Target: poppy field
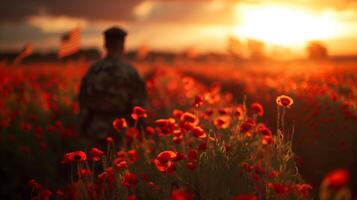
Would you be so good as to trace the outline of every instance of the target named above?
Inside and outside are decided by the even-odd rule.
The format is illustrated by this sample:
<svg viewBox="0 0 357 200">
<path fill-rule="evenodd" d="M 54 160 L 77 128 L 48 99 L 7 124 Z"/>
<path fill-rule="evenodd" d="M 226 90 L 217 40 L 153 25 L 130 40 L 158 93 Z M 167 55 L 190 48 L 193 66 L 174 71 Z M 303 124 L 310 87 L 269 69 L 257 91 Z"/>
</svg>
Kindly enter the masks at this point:
<svg viewBox="0 0 357 200">
<path fill-rule="evenodd" d="M 113 128 L 117 135 L 108 136 L 101 146 L 93 143 L 89 137 L 80 133 L 78 95 L 80 82 L 90 63 L 37 64 L 0 67 L 0 144 L 2 165 L 0 169 L 2 176 L 1 199 L 167 199 L 178 200 L 201 199 L 233 199 L 237 200 L 276 199 L 355 199 L 357 194 L 357 62 L 334 61 L 243 62 L 177 60 L 170 62 L 159 61 L 134 64 L 145 81 L 148 94 L 147 107 L 133 107 L 132 119 L 137 122 L 131 127 L 123 117 L 113 121 Z"/>
</svg>

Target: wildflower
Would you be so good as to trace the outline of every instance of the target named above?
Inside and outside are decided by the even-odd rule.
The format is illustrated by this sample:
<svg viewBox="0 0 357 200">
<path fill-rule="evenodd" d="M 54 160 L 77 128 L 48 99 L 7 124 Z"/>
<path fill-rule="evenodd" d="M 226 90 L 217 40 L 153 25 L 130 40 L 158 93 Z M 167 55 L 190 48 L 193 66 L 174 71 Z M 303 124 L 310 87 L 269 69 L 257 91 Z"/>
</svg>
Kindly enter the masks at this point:
<svg viewBox="0 0 357 200">
<path fill-rule="evenodd" d="M 288 187 L 281 184 L 273 183 L 268 183 L 268 188 L 272 189 L 278 194 L 285 194 L 289 192 L 289 188 Z"/>
<path fill-rule="evenodd" d="M 114 141 L 112 137 L 106 137 L 107 144 L 108 143 L 113 143 Z"/>
<path fill-rule="evenodd" d="M 312 186 L 309 184 L 304 183 L 302 184 L 296 184 L 295 186 L 296 192 L 300 193 L 301 194 L 306 198 L 310 197 L 309 196 L 309 191 L 312 190 Z"/>
<path fill-rule="evenodd" d="M 337 189 L 339 189 L 345 186 L 349 183 L 350 176 L 349 172 L 345 169 L 336 169 L 336 170 L 329 172 L 325 177 L 323 181 L 323 183 L 327 184 L 327 186 Z"/>
<path fill-rule="evenodd" d="M 60 189 L 57 189 L 56 191 L 56 195 L 59 197 L 63 197 L 64 196 L 64 192 Z"/>
<path fill-rule="evenodd" d="M 171 118 L 167 119 L 159 119 L 155 121 L 156 127 L 157 125 L 157 129 L 160 135 L 166 135 L 171 134 L 175 131 L 174 130 L 176 127 L 175 119 Z"/>
<path fill-rule="evenodd" d="M 186 112 L 182 114 L 181 119 L 182 121 L 194 124 L 198 124 L 199 119 L 198 118 L 198 117 L 191 113 L 187 112 Z"/>
<path fill-rule="evenodd" d="M 268 135 L 264 136 L 263 136 L 262 140 L 262 144 L 265 145 L 272 144 L 273 143 L 273 139 L 272 136 L 266 136 Z"/>
<path fill-rule="evenodd" d="M 116 161 L 115 162 L 115 166 L 118 170 L 127 169 L 128 165 L 126 161 L 124 160 L 120 160 L 120 159 Z"/>
<path fill-rule="evenodd" d="M 153 127 L 148 126 L 145 128 L 145 132 L 147 136 L 151 136 L 155 134 L 155 131 Z"/>
<path fill-rule="evenodd" d="M 113 128 L 118 132 L 123 129 L 128 127 L 127 122 L 125 119 L 126 118 L 118 118 L 114 120 L 113 123 Z"/>
<path fill-rule="evenodd" d="M 198 156 L 198 151 L 194 149 L 192 150 L 190 150 L 187 154 L 187 158 L 192 161 L 192 160 L 196 160 Z"/>
<path fill-rule="evenodd" d="M 251 106 L 252 110 L 259 116 L 262 116 L 264 113 L 263 106 L 261 104 L 257 103 L 252 103 Z"/>
<path fill-rule="evenodd" d="M 255 125 L 255 121 L 251 119 L 247 119 L 241 126 L 240 128 L 241 132 L 245 133 L 246 132 L 253 128 Z"/>
<path fill-rule="evenodd" d="M 193 136 L 194 136 L 201 139 L 206 138 L 207 136 L 205 132 L 202 128 L 197 126 L 198 127 L 193 128 L 191 131 Z"/>
<path fill-rule="evenodd" d="M 238 195 L 233 198 L 233 200 L 257 200 L 257 197 L 255 195 L 249 194 L 241 194 L 243 195 Z"/>
<path fill-rule="evenodd" d="M 280 106 L 289 108 L 293 103 L 293 99 L 291 97 L 284 95 L 282 95 L 276 98 L 276 103 Z"/>
<path fill-rule="evenodd" d="M 92 172 L 90 171 L 92 170 L 87 169 L 83 169 L 83 168 L 79 170 L 79 175 L 84 176 L 90 176 Z"/>
<path fill-rule="evenodd" d="M 101 158 L 104 154 L 103 151 L 102 151 L 97 148 L 93 147 L 94 148 L 91 148 L 90 152 L 92 156 L 92 158 L 94 161 L 98 161 L 100 160 L 100 156 Z"/>
<path fill-rule="evenodd" d="M 246 162 L 242 162 L 241 165 L 245 170 L 245 171 L 250 172 L 253 170 L 253 167 L 249 164 Z"/>
<path fill-rule="evenodd" d="M 133 140 L 135 138 L 139 139 L 139 140 L 141 139 L 141 135 L 138 129 L 134 127 L 132 127 L 128 129 L 126 133 L 126 137 L 128 141 Z"/>
<path fill-rule="evenodd" d="M 171 151 L 164 151 L 160 153 L 159 153 L 156 157 L 154 161 L 155 165 L 160 172 L 168 172 L 169 169 L 173 169 L 171 167 L 173 164 L 173 162 L 172 162 L 175 158 L 177 154 L 175 152 Z"/>
<path fill-rule="evenodd" d="M 183 113 L 183 111 L 178 109 L 174 109 L 176 110 L 173 110 L 172 115 L 173 118 L 180 119 Z"/>
<path fill-rule="evenodd" d="M 274 170 L 275 171 L 271 171 L 268 176 L 270 178 L 274 178 L 278 176 L 278 172 Z"/>
<path fill-rule="evenodd" d="M 264 136 L 272 136 L 272 131 L 263 124 L 259 124 L 258 127 L 258 131 Z"/>
<path fill-rule="evenodd" d="M 218 113 L 221 115 L 227 115 L 231 113 L 231 109 L 227 108 L 222 108 L 218 110 Z"/>
<path fill-rule="evenodd" d="M 146 118 L 147 116 L 145 109 L 143 109 L 143 108 L 139 106 L 135 106 L 133 109 L 133 111 L 131 115 L 131 116 L 134 120 L 138 120 L 140 118 Z"/>
<path fill-rule="evenodd" d="M 195 96 L 194 104 L 192 104 L 196 107 L 200 107 L 199 106 L 203 105 L 204 101 L 204 98 L 202 96 L 196 95 L 198 96 Z"/>
<path fill-rule="evenodd" d="M 76 151 L 74 152 L 66 153 L 64 156 L 63 164 L 64 163 L 68 163 L 76 161 L 77 162 L 86 161 L 87 158 L 86 153 L 85 153 L 82 151 Z"/>
<path fill-rule="evenodd" d="M 34 189 L 39 190 L 43 188 L 43 186 L 34 179 L 31 179 L 28 183 L 29 186 Z"/>
<path fill-rule="evenodd" d="M 235 110 L 235 116 L 239 119 L 237 120 L 242 120 L 244 117 L 245 110 L 243 106 L 244 105 L 242 105 L 238 106 Z"/>
<path fill-rule="evenodd" d="M 193 199 L 192 195 L 184 191 L 180 190 L 173 190 L 169 199 L 170 200 L 193 200 Z"/>
<path fill-rule="evenodd" d="M 200 143 L 198 147 L 199 150 L 204 151 L 206 150 L 208 145 L 207 146 L 207 142 L 202 142 L 204 143 Z"/>
<path fill-rule="evenodd" d="M 139 180 L 138 176 L 136 174 L 128 172 L 129 173 L 124 174 L 123 179 L 124 179 L 122 183 L 123 186 L 130 188 L 132 186 L 134 186 L 138 184 Z"/>
<path fill-rule="evenodd" d="M 197 164 L 197 162 L 195 161 L 190 161 L 186 163 L 186 167 L 191 170 L 194 170 L 196 168 Z"/>
<path fill-rule="evenodd" d="M 221 116 L 217 118 L 216 118 L 213 123 L 214 123 L 215 126 L 220 129 L 227 129 L 229 127 L 230 123 L 230 117 L 226 116 Z"/>
<path fill-rule="evenodd" d="M 174 136 L 172 140 L 175 144 L 180 144 L 183 140 L 183 136 L 181 135 L 179 136 Z"/>
<path fill-rule="evenodd" d="M 135 150 L 129 150 L 127 153 L 128 157 L 130 162 L 135 163 L 138 159 L 137 151 Z"/>
<path fill-rule="evenodd" d="M 134 195 L 129 195 L 127 198 L 127 200 L 137 200 L 137 197 Z"/>
</svg>

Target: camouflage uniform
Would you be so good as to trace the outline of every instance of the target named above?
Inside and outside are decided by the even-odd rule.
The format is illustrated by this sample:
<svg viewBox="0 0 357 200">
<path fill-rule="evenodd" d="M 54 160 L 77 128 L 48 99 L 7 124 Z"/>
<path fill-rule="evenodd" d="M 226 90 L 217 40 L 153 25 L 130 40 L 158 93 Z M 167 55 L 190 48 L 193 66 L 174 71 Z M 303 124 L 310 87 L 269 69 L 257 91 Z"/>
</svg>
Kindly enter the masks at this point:
<svg viewBox="0 0 357 200">
<path fill-rule="evenodd" d="M 111 135 L 114 131 L 112 126 L 112 122 L 115 118 L 122 117 L 126 118 L 131 123 L 130 115 L 133 107 L 137 105 L 144 106 L 146 99 L 146 95 L 145 84 L 140 78 L 136 70 L 129 64 L 120 59 L 109 56 L 104 59 L 94 64 L 88 71 L 82 80 L 80 90 L 79 98 L 80 110 L 81 126 L 83 134 L 87 135 L 98 140 L 103 140 L 106 136 Z"/>
</svg>

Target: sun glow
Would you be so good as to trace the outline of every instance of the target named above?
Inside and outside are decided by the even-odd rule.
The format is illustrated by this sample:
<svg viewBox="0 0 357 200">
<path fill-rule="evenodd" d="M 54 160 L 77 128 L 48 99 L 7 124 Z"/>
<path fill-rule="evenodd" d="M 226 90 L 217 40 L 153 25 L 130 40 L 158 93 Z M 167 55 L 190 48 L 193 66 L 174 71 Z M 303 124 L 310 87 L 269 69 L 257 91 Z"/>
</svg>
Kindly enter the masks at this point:
<svg viewBox="0 0 357 200">
<path fill-rule="evenodd" d="M 271 44 L 289 46 L 295 46 L 302 45 L 311 40 L 323 40 L 336 36 L 338 29 L 338 23 L 334 18 L 332 13 L 327 11 L 318 14 L 310 12 L 309 11 L 297 8 L 284 6 L 246 6 L 239 5 L 237 8 L 237 16 L 241 23 L 234 30 L 234 34 L 242 38 L 247 38 L 256 39 Z"/>
</svg>

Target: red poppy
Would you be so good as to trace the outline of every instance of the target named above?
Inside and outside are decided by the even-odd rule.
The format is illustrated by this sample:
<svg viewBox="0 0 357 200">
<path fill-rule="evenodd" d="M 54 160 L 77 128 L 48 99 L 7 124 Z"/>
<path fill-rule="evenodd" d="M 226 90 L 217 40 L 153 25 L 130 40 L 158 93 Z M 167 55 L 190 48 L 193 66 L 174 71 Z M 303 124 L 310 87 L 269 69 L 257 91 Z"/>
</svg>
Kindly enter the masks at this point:
<svg viewBox="0 0 357 200">
<path fill-rule="evenodd" d="M 173 190 L 170 197 L 170 200 L 193 200 L 193 199 L 192 195 L 188 193 L 181 190 Z"/>
<path fill-rule="evenodd" d="M 265 145 L 272 144 L 273 143 L 273 139 L 272 136 L 263 136 L 262 140 L 262 144 Z"/>
<path fill-rule="evenodd" d="M 200 107 L 199 106 L 203 105 L 204 101 L 204 98 L 202 96 L 196 95 L 198 96 L 195 96 L 194 104 L 192 104 L 196 107 Z"/>
<path fill-rule="evenodd" d="M 268 187 L 271 189 L 272 189 L 278 194 L 285 194 L 289 192 L 289 188 L 286 186 L 281 184 L 273 183 L 268 183 Z"/>
<path fill-rule="evenodd" d="M 195 127 L 191 130 L 193 136 L 194 136 L 201 139 L 206 138 L 207 136 L 205 132 L 201 127 L 197 126 Z"/>
<path fill-rule="evenodd" d="M 272 131 L 263 124 L 259 124 L 258 127 L 259 132 L 264 136 L 272 136 Z"/>
<path fill-rule="evenodd" d="M 238 106 L 235 110 L 235 114 L 238 119 L 238 120 L 242 120 L 244 117 L 245 110 L 243 106 L 244 105 L 242 105 Z"/>
<path fill-rule="evenodd" d="M 190 161 L 186 163 L 186 167 L 191 170 L 194 170 L 196 168 L 197 164 L 197 162 L 195 161 Z"/>
<path fill-rule="evenodd" d="M 295 187 L 296 191 L 300 194 L 301 194 L 306 198 L 310 197 L 309 196 L 309 193 L 311 189 L 312 191 L 312 186 L 309 184 L 304 183 L 302 184 L 296 184 Z"/>
<path fill-rule="evenodd" d="M 145 129 L 145 132 L 147 136 L 151 136 L 155 134 L 155 129 L 149 126 L 148 125 Z"/>
<path fill-rule="evenodd" d="M 167 119 L 159 119 L 155 121 L 155 123 L 157 127 L 157 129 L 160 135 L 164 135 L 173 134 L 174 131 L 176 127 L 175 119 L 171 118 Z"/>
<path fill-rule="evenodd" d="M 168 172 L 170 168 L 171 170 L 172 168 L 173 162 L 172 162 L 175 158 L 177 154 L 178 153 L 176 153 L 172 151 L 164 151 L 160 153 L 156 156 L 156 157 L 154 161 L 156 168 L 161 172 Z"/>
<path fill-rule="evenodd" d="M 293 99 L 291 97 L 284 95 L 282 95 L 276 98 L 276 103 L 280 106 L 289 108 L 293 103 Z"/>
<path fill-rule="evenodd" d="M 187 153 L 187 158 L 192 161 L 197 159 L 198 155 L 198 151 L 195 149 L 191 150 Z"/>
<path fill-rule="evenodd" d="M 199 120 L 197 116 L 189 112 L 186 112 L 182 114 L 181 119 L 182 121 L 194 124 L 197 124 Z"/>
<path fill-rule="evenodd" d="M 100 160 L 100 156 L 101 158 L 104 154 L 103 151 L 102 151 L 97 148 L 93 147 L 92 149 L 91 147 L 90 154 L 92 155 L 92 159 L 95 161 L 96 161 Z"/>
<path fill-rule="evenodd" d="M 236 196 L 232 199 L 235 200 L 257 200 L 257 197 L 255 195 L 249 194 L 244 194 Z"/>
<path fill-rule="evenodd" d="M 87 161 L 86 160 L 87 158 L 86 153 L 85 153 L 82 151 L 77 151 L 73 152 L 67 153 L 64 155 L 64 158 L 63 163 L 67 163 L 76 161 L 77 162 Z"/>
<path fill-rule="evenodd" d="M 79 174 L 82 176 L 90 176 L 92 172 L 92 171 L 88 169 L 83 169 L 83 168 L 79 170 Z"/>
<path fill-rule="evenodd" d="M 147 117 L 146 110 L 139 106 L 135 106 L 133 109 L 133 111 L 131 115 L 131 116 L 134 120 L 138 120 L 140 118 L 145 118 Z"/>
<path fill-rule="evenodd" d="M 173 109 L 172 116 L 173 118 L 180 119 L 183 113 L 183 111 L 181 110 L 175 109 L 174 111 Z"/>
<path fill-rule="evenodd" d="M 126 161 L 124 160 L 120 160 L 120 159 L 116 161 L 115 162 L 115 167 L 119 170 L 127 169 L 128 165 Z"/>
<path fill-rule="evenodd" d="M 217 118 L 216 118 L 213 123 L 214 123 L 215 126 L 220 129 L 227 129 L 230 125 L 230 117 L 226 116 L 221 116 Z"/>
<path fill-rule="evenodd" d="M 246 132 L 253 128 L 255 125 L 255 121 L 251 119 L 247 119 L 241 126 L 240 128 L 241 132 L 245 133 Z"/>
<path fill-rule="evenodd" d="M 325 177 L 323 182 L 327 184 L 327 186 L 337 189 L 339 189 L 345 186 L 349 183 L 350 177 L 350 176 L 349 172 L 345 169 L 337 169 L 328 173 Z"/>
<path fill-rule="evenodd" d="M 124 118 L 118 118 L 114 120 L 112 126 L 113 124 L 113 128 L 117 131 L 119 132 L 121 130 L 128 127 L 127 122 Z"/>
<path fill-rule="evenodd" d="M 127 154 L 129 159 L 129 161 L 133 163 L 137 161 L 138 159 L 139 158 L 136 150 L 128 150 Z"/>
<path fill-rule="evenodd" d="M 252 103 L 251 106 L 252 110 L 259 116 L 262 116 L 264 113 L 263 106 L 261 104 L 257 103 Z"/>
<path fill-rule="evenodd" d="M 275 170 L 273 171 L 271 171 L 268 176 L 270 178 L 274 178 L 278 176 L 278 172 Z"/>
<path fill-rule="evenodd" d="M 114 141 L 112 137 L 106 137 L 106 141 L 109 143 L 113 143 Z"/>
<path fill-rule="evenodd" d="M 137 185 L 139 181 L 139 179 L 137 175 L 133 173 L 127 172 L 128 173 L 124 174 L 123 179 L 124 179 L 122 183 L 123 185 L 124 186 L 129 188 L 129 187 Z"/>
<path fill-rule="evenodd" d="M 137 200 L 137 197 L 134 195 L 128 195 L 128 196 L 127 200 Z"/>
</svg>

